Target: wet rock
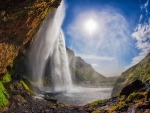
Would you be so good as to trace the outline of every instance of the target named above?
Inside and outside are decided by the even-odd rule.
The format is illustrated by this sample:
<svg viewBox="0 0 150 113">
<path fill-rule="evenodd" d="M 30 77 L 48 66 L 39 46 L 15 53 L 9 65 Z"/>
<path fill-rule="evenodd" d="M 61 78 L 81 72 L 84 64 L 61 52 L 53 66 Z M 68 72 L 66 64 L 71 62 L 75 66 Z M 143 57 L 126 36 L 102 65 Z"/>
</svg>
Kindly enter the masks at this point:
<svg viewBox="0 0 150 113">
<path fill-rule="evenodd" d="M 41 90 L 37 87 L 33 85 L 32 85 L 30 81 L 24 77 L 22 77 L 22 80 L 26 83 L 28 87 L 34 91 L 35 93 L 40 94 L 41 94 Z"/>
<path fill-rule="evenodd" d="M 22 85 L 20 81 L 12 81 L 12 82 L 6 85 L 6 87 L 7 91 L 12 92 L 12 91 L 15 93 L 10 93 L 10 97 L 9 102 L 10 100 L 8 107 L 9 108 L 4 111 L 1 112 L 4 113 L 13 113 L 11 112 L 18 113 L 50 113 L 86 113 L 86 111 L 85 109 L 79 110 L 79 108 L 75 106 L 70 106 L 70 107 L 57 103 L 57 100 L 52 97 L 48 95 L 45 95 L 45 97 L 48 101 L 43 100 L 45 99 L 35 98 L 30 94 L 28 94 L 28 92 Z"/>
<path fill-rule="evenodd" d="M 56 99 L 51 96 L 47 95 L 46 96 L 45 94 L 44 99 L 53 103 L 57 103 L 57 99 Z"/>
</svg>

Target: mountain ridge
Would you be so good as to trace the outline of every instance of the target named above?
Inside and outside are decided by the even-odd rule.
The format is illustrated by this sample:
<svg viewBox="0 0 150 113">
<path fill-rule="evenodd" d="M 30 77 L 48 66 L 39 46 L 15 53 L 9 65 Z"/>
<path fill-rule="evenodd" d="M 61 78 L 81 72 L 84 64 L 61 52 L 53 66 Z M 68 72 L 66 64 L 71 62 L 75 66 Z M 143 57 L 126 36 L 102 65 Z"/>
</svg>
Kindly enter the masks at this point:
<svg viewBox="0 0 150 113">
<path fill-rule="evenodd" d="M 68 56 L 69 63 L 72 76 L 73 80 L 73 81 L 75 84 L 79 84 L 81 83 L 94 85 L 99 86 L 108 85 L 112 85 L 117 78 L 118 77 L 114 77 L 113 79 L 110 77 L 106 77 L 103 75 L 94 70 L 92 66 L 84 61 L 80 56 L 75 56 L 74 52 L 70 49 L 66 47 L 67 52 Z"/>
</svg>

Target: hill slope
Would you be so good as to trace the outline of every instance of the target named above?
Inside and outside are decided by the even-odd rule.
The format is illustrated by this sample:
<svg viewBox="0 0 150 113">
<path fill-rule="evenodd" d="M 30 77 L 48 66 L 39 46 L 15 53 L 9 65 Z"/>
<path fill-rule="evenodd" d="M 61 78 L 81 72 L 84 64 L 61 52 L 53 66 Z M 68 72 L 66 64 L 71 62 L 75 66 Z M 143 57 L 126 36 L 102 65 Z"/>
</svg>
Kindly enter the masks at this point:
<svg viewBox="0 0 150 113">
<path fill-rule="evenodd" d="M 129 84 L 133 81 L 137 79 L 138 79 L 144 82 L 148 80 L 150 80 L 150 52 L 143 60 L 134 66 L 130 68 L 124 72 L 122 74 L 116 81 L 111 95 L 114 96 L 120 91 L 124 88 L 122 87 L 124 87 Z"/>
<path fill-rule="evenodd" d="M 112 85 L 117 78 L 116 77 L 112 79 L 110 78 L 108 78 L 100 74 L 93 69 L 91 65 L 85 62 L 81 57 L 75 56 L 74 52 L 68 48 L 66 48 L 67 50 L 68 56 L 70 67 L 71 72 L 73 80 L 74 83 L 77 84 L 82 84 L 80 83 L 85 84 L 96 85 L 100 86 L 105 85 Z"/>
</svg>

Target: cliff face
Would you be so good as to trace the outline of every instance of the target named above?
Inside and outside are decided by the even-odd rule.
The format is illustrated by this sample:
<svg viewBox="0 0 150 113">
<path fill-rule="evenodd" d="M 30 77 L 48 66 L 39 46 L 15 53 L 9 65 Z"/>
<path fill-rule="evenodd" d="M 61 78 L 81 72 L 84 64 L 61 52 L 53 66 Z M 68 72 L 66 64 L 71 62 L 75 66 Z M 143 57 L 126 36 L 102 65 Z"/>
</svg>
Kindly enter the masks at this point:
<svg viewBox="0 0 150 113">
<path fill-rule="evenodd" d="M 75 56 L 74 52 L 68 48 L 67 47 L 67 52 L 69 57 L 68 60 L 69 58 L 70 69 L 72 76 L 73 81 L 76 85 L 78 83 L 82 83 L 95 84 L 100 85 L 104 83 L 106 83 L 106 77 L 105 77 L 102 75 L 98 73 L 93 69 L 91 65 L 87 63 L 80 57 Z"/>
<path fill-rule="evenodd" d="M 150 80 L 150 52 L 143 60 L 136 65 L 130 68 L 126 71 L 122 73 L 122 74 L 116 81 L 111 95 L 114 96 L 126 86 L 132 82 L 137 79 L 142 80 L 140 81 L 144 82 L 148 80 Z"/>
<path fill-rule="evenodd" d="M 43 22 L 44 19 L 47 14 L 55 8 L 59 6 L 61 0 L 1 0 L 0 3 L 0 112 L 5 107 L 9 105 L 11 105 L 11 101 L 13 104 L 14 101 L 19 103 L 18 100 L 13 100 L 14 98 L 18 99 L 18 97 L 23 98 L 22 95 L 30 95 L 26 93 L 23 92 L 30 92 L 24 82 L 18 78 L 18 74 L 27 74 L 24 72 L 27 72 L 26 65 L 23 64 L 27 63 L 24 58 L 20 59 L 21 56 L 25 56 L 26 53 L 28 49 L 32 43 L 35 36 Z M 18 69 L 17 71 L 12 69 L 12 65 L 14 69 Z M 16 79 L 14 80 L 10 80 L 14 78 Z M 25 63 L 22 64 L 23 60 Z M 18 91 L 15 93 L 13 92 Z M 17 61 L 18 63 L 15 62 Z M 15 80 L 18 79 L 20 80 Z M 23 101 L 25 100 L 20 100 Z"/>
<path fill-rule="evenodd" d="M 23 53 L 27 52 L 26 51 L 29 47 L 32 42 L 34 37 L 38 31 L 46 15 L 55 8 L 58 7 L 61 1 L 62 0 L 1 0 L 0 3 L 0 78 L 2 78 L 6 72 L 6 67 L 10 65 L 11 66 L 13 65 L 13 61 L 16 57 L 18 54 L 18 52 Z"/>
</svg>

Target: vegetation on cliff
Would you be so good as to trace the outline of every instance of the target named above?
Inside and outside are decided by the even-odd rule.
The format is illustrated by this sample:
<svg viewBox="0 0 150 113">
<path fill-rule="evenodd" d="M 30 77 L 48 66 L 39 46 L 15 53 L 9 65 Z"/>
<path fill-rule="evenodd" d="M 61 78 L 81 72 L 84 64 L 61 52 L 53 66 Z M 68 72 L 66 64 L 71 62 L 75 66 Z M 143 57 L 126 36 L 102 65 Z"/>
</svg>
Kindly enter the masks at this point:
<svg viewBox="0 0 150 113">
<path fill-rule="evenodd" d="M 112 92 L 112 96 L 114 96 L 121 91 L 124 87 L 132 82 L 137 79 L 138 79 L 144 82 L 148 80 L 150 80 L 150 52 L 143 60 L 134 66 L 130 68 L 124 72 L 122 74 L 116 81 Z"/>
<path fill-rule="evenodd" d="M 8 106 L 9 101 L 8 100 L 8 95 L 9 97 L 8 93 L 3 85 L 3 84 L 0 80 L 0 110 L 2 110 L 7 104 Z"/>
<path fill-rule="evenodd" d="M 4 85 L 10 82 L 11 80 L 11 74 L 13 74 L 10 70 L 8 71 L 7 72 L 4 76 L 0 81 L 0 110 L 1 110 L 6 106 L 9 104 L 9 98 L 8 100 L 9 96 L 9 92 L 6 90 Z"/>
<path fill-rule="evenodd" d="M 0 49 L 0 77 L 5 75 L 5 74 L 7 71 L 6 67 L 9 65 L 11 66 L 13 65 L 13 61 L 16 57 L 17 56 L 19 51 L 23 53 L 25 53 L 30 46 L 30 43 L 31 45 L 33 39 L 38 31 L 43 22 L 43 21 L 47 14 L 51 11 L 56 7 L 58 7 L 61 1 L 62 0 L 48 0 L 50 1 L 44 0 L 14 0 L 16 1 L 10 0 L 1 0 L 0 3 Z"/>
<path fill-rule="evenodd" d="M 21 96 L 21 100 L 25 100 L 22 98 L 24 98 L 23 94 L 20 94 L 21 91 L 29 92 L 30 93 L 32 92 L 24 82 L 19 80 L 21 77 L 20 76 L 20 71 L 18 70 L 16 71 L 17 68 L 15 67 L 17 63 L 15 62 L 17 61 L 23 56 L 27 53 L 28 49 L 32 43 L 34 38 L 43 22 L 44 19 L 49 12 L 58 7 L 61 1 L 62 0 L 48 0 L 50 1 L 44 0 L 1 0 L 0 3 L 0 110 L 8 105 L 13 101 L 17 103 L 17 101 L 12 99 L 14 98 L 20 98 Z M 14 91 L 18 90 L 18 92 Z M 23 67 L 22 70 L 24 69 Z"/>
</svg>

